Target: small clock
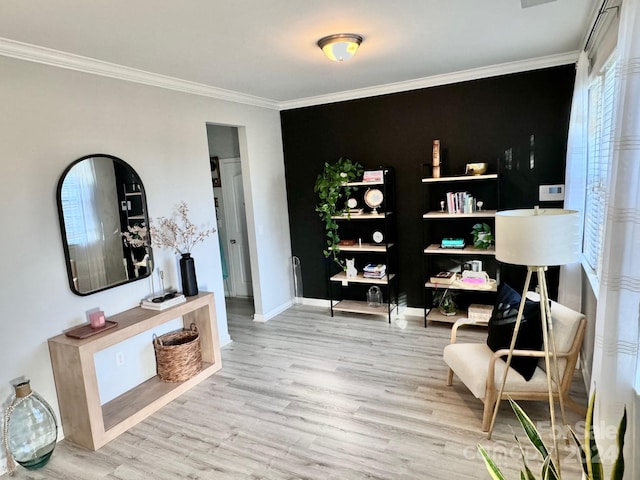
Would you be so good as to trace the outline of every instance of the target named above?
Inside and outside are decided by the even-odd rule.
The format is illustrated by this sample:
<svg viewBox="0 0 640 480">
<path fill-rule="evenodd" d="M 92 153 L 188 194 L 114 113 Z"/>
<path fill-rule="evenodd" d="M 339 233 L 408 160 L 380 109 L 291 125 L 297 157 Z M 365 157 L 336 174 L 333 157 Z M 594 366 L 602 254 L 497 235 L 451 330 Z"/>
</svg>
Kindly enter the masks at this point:
<svg viewBox="0 0 640 480">
<path fill-rule="evenodd" d="M 384 239 L 384 236 L 382 232 L 380 231 L 374 231 L 372 235 L 372 238 L 375 243 L 378 244 L 382 243 Z"/>
</svg>

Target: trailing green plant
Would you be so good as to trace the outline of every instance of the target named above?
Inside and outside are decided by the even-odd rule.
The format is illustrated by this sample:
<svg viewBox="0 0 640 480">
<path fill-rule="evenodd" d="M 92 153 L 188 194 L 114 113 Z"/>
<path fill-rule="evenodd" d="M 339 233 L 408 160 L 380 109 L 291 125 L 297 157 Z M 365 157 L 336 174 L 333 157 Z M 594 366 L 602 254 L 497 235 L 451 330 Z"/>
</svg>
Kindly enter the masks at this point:
<svg viewBox="0 0 640 480">
<path fill-rule="evenodd" d="M 604 480 L 604 471 L 599 452 L 594 436 L 593 419 L 595 396 L 595 392 L 590 399 L 585 423 L 584 446 L 571 428 L 569 431 L 579 450 L 585 480 Z M 509 399 L 513 411 L 531 443 L 540 454 L 543 460 L 540 479 L 545 480 L 562 480 L 559 470 L 553 462 L 551 455 L 534 424 L 517 403 Z M 623 455 L 624 441 L 627 425 L 627 413 L 625 408 L 618 428 L 617 437 L 618 454 L 611 471 L 610 480 L 622 480 L 624 475 L 624 459 Z M 478 449 L 484 461 L 491 478 L 495 480 L 505 480 L 504 475 L 482 446 L 478 443 Z M 524 470 L 520 470 L 520 480 L 537 480 L 527 464 L 523 449 L 518 437 L 513 435 L 521 452 Z"/>
<path fill-rule="evenodd" d="M 339 256 L 339 244 L 338 223 L 334 217 L 341 215 L 348 215 L 349 211 L 346 202 L 353 188 L 346 183 L 358 180 L 362 176 L 363 167 L 358 163 L 342 157 L 333 164 L 325 163 L 323 172 L 318 175 L 314 188 L 320 200 L 315 209 L 325 224 L 327 245 L 323 252 L 326 258 L 331 257 L 342 269 L 346 269 L 346 264 Z"/>
<path fill-rule="evenodd" d="M 475 248 L 484 249 L 488 249 L 491 245 L 494 240 L 491 230 L 490 226 L 485 223 L 476 223 L 472 228 L 471 232 L 473 236 L 473 244 Z"/>
</svg>

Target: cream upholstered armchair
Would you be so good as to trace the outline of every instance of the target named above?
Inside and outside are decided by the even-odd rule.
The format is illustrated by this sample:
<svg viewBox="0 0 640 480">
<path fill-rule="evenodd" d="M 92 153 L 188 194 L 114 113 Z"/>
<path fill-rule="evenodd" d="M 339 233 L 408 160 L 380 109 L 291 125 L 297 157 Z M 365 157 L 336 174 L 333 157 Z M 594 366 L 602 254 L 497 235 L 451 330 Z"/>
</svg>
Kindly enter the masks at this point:
<svg viewBox="0 0 640 480">
<path fill-rule="evenodd" d="M 456 343 L 457 331 L 461 326 L 483 324 L 463 317 L 454 324 L 451 334 L 451 343 L 444 348 L 443 357 L 449 368 L 447 385 L 452 385 L 454 373 L 477 399 L 481 399 L 484 403 L 482 426 L 483 431 L 489 431 L 494 408 L 503 378 L 506 362 L 500 358 L 509 354 L 508 348 L 494 352 L 484 343 Z M 567 395 L 569 391 L 585 332 L 586 322 L 584 315 L 555 302 L 551 302 L 551 315 L 559 368 L 559 386 L 554 383 L 554 397 L 561 395 L 565 405 L 584 415 L 584 409 Z M 510 397 L 515 400 L 549 400 L 543 351 L 521 350 L 514 350 L 513 356 L 541 357 L 532 377 L 528 382 L 511 366 L 501 399 Z"/>
</svg>

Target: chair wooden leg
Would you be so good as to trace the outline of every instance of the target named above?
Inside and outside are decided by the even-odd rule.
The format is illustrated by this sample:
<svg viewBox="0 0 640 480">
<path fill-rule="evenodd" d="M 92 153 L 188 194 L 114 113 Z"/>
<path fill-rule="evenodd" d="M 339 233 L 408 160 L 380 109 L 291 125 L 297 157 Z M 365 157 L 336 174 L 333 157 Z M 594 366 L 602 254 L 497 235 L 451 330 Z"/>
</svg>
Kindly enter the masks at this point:
<svg viewBox="0 0 640 480">
<path fill-rule="evenodd" d="M 452 385 L 453 377 L 454 373 L 452 369 L 449 369 L 448 373 L 447 386 L 451 386 Z"/>
<path fill-rule="evenodd" d="M 498 400 L 498 396 L 496 391 L 492 389 L 488 389 L 485 393 L 484 403 L 484 407 L 482 425 L 482 431 L 488 432 L 488 438 L 490 438 L 492 433 L 492 428 L 491 424 L 492 422 L 495 405 Z"/>
<path fill-rule="evenodd" d="M 491 433 L 489 431 L 491 424 L 495 402 L 496 401 L 487 401 L 484 403 L 484 407 L 482 423 L 482 432 L 489 432 L 489 436 Z"/>
</svg>

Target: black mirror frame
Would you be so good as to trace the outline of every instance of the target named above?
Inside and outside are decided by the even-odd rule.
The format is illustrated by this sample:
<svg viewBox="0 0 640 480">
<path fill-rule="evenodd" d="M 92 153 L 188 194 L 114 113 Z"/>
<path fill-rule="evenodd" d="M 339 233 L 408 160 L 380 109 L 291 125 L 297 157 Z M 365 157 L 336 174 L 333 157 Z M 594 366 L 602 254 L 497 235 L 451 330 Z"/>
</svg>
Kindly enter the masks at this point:
<svg viewBox="0 0 640 480">
<path fill-rule="evenodd" d="M 140 176 L 132 166 L 120 158 L 107 154 L 97 153 L 84 156 L 72 162 L 63 172 L 58 182 L 56 193 L 56 201 L 61 232 L 61 236 L 65 258 L 69 286 L 72 292 L 79 296 L 88 296 L 96 293 L 140 280 L 151 276 L 153 269 L 138 277 L 119 282 L 94 290 L 87 292 L 81 292 L 74 286 L 69 248 L 61 199 L 62 186 L 67 175 L 72 168 L 79 163 L 90 158 L 101 157 L 106 157 L 130 170 L 140 187 L 142 204 L 145 213 L 147 226 L 150 226 L 148 210 L 144 185 Z M 151 246 L 148 246 L 150 264 L 153 265 L 153 252 Z"/>
</svg>

